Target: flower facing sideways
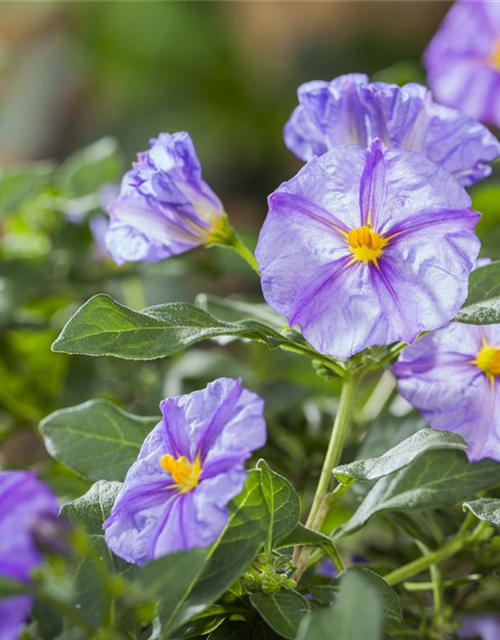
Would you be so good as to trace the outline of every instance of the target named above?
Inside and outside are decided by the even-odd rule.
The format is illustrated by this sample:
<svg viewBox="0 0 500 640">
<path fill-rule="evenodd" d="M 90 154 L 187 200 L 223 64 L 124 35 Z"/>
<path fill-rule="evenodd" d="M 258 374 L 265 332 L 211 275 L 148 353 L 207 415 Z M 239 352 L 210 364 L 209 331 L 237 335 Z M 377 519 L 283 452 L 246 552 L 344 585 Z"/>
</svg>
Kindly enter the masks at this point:
<svg viewBox="0 0 500 640">
<path fill-rule="evenodd" d="M 294 111 L 284 130 L 285 144 L 302 160 L 307 161 L 316 155 L 321 155 L 334 146 L 353 144 L 366 147 L 378 136 L 387 146 L 410 150 L 420 153 L 452 173 L 465 187 L 491 174 L 491 168 L 486 163 L 493 161 L 500 153 L 500 143 L 485 126 L 453 109 L 434 103 L 430 91 L 422 85 L 411 83 L 402 87 L 380 82 L 371 83 L 365 74 L 350 74 L 341 76 L 331 81 L 311 81 L 298 88 L 299 105 Z"/>
<path fill-rule="evenodd" d="M 113 552 L 126 560 L 140 565 L 164 555 L 182 550 L 209 545 L 217 539 L 229 519 L 226 504 L 242 490 L 246 477 L 244 462 L 254 450 L 264 445 L 266 437 L 266 428 L 263 416 L 263 401 L 259 396 L 243 388 L 239 380 L 220 378 L 202 390 L 165 400 L 160 404 L 163 418 L 146 439 L 137 460 L 129 470 L 122 489 L 104 526 L 106 542 Z"/>
<path fill-rule="evenodd" d="M 432 427 L 456 432 L 463 436 L 468 445 L 468 456 L 471 462 L 490 457 L 500 462 L 500 325 L 481 326 L 453 323 L 421 339 L 413 346 L 404 350 L 394 367 L 394 371 L 398 378 L 400 392 L 412 405 L 422 413 Z"/>
<path fill-rule="evenodd" d="M 225 216 L 221 202 L 202 178 L 201 168 L 191 137 L 183 131 L 172 134 L 163 133 L 151 141 L 151 149 L 138 155 L 138 160 L 123 178 L 119 197 L 109 206 L 110 224 L 106 236 L 107 246 L 114 260 L 119 264 L 133 261 L 156 262 L 199 246 L 216 240 L 225 223 Z"/>
<path fill-rule="evenodd" d="M 370 346 L 388 344 L 400 339 L 411 344 L 421 332 L 441 327 L 452 319 L 466 298 L 469 274 L 479 249 L 479 242 L 473 231 L 480 215 L 470 209 L 470 198 L 451 174 L 417 153 L 387 148 L 376 139 L 367 150 L 355 146 L 334 148 L 318 158 L 314 158 L 291 180 L 281 185 L 269 198 L 269 213 L 260 234 L 256 255 L 261 272 L 264 297 L 272 308 L 286 317 L 290 326 L 299 325 L 305 338 L 319 351 L 336 357 L 345 358 Z"/>
<path fill-rule="evenodd" d="M 49 488 L 37 479 L 33 473 L 25 471 L 1 471 L 0 476 L 0 575 L 17 581 L 28 582 L 32 571 L 42 560 L 42 556 L 34 542 L 33 529 L 39 517 L 54 516 L 58 513 L 58 505 L 55 497 Z M 28 594 L 0 600 L 0 640 L 13 640 L 19 636 L 22 626 L 29 614 L 32 604 L 32 599 Z"/>
<path fill-rule="evenodd" d="M 436 34 L 429 44 L 424 56 L 424 62 L 428 72 L 428 81 L 438 100 L 484 122 L 500 125 L 500 3 L 486 0 L 460 0 L 453 5 Z"/>
</svg>

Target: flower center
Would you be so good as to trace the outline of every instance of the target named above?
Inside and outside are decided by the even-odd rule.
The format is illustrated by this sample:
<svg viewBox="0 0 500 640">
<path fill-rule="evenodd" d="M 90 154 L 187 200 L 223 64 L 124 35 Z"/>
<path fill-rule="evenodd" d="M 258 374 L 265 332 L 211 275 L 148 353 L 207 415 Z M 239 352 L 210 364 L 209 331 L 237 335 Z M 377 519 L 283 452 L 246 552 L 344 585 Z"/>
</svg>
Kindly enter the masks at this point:
<svg viewBox="0 0 500 640">
<path fill-rule="evenodd" d="M 491 53 L 489 57 L 489 61 L 491 66 L 495 68 L 496 70 L 500 71 L 500 39 L 497 39 L 494 45 Z"/>
<path fill-rule="evenodd" d="M 494 347 L 485 343 L 473 363 L 487 375 L 492 380 L 498 375 L 500 375 L 500 347 Z"/>
<path fill-rule="evenodd" d="M 194 462 L 189 461 L 186 457 L 182 456 L 176 459 L 171 454 L 166 454 L 161 457 L 160 463 L 163 469 L 167 472 L 171 474 L 174 484 L 170 486 L 175 488 L 182 493 L 187 493 L 197 486 L 201 472 L 201 460 L 199 455 L 195 458 Z"/>
<path fill-rule="evenodd" d="M 383 254 L 383 250 L 388 240 L 371 230 L 371 225 L 366 225 L 356 229 L 351 230 L 348 235 L 348 241 L 354 260 L 366 263 L 372 262 L 377 266 L 378 258 Z"/>
</svg>

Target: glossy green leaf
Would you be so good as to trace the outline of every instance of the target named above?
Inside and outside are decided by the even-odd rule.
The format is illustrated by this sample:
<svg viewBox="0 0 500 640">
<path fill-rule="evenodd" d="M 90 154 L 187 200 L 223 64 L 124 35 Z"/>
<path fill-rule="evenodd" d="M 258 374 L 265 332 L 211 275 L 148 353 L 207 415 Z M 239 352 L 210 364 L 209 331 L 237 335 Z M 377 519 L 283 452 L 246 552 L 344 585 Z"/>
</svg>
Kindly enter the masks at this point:
<svg viewBox="0 0 500 640">
<path fill-rule="evenodd" d="M 145 437 L 159 421 L 159 417 L 145 417 L 135 416 L 124 411 L 106 400 L 96 400 L 54 412 L 42 421 L 40 427 L 47 449 L 52 456 L 90 480 L 113 480 L 122 481 L 131 465 L 136 459 Z"/>
<path fill-rule="evenodd" d="M 477 518 L 490 524 L 496 527 L 500 527 L 500 499 L 488 498 L 482 498 L 464 503 L 463 507 L 473 513 Z"/>
<path fill-rule="evenodd" d="M 303 619 L 310 611 L 310 607 L 306 599 L 299 594 L 294 592 L 282 592 L 272 595 L 261 593 L 251 594 L 250 599 L 251 603 L 270 627 L 282 637 L 292 640 L 296 637 L 299 627 Z"/>
<path fill-rule="evenodd" d="M 38 188 L 44 185 L 50 178 L 54 170 L 54 163 L 47 161 L 39 162 L 0 168 L 0 218 L 14 210 L 22 201 L 28 197 Z"/>
<path fill-rule="evenodd" d="M 210 548 L 203 568 L 177 596 L 175 600 L 168 596 L 168 600 L 162 599 L 159 605 L 159 617 L 162 623 L 162 639 L 171 637 L 175 630 L 202 612 L 214 602 L 238 579 L 245 568 L 254 558 L 265 542 L 269 521 L 269 513 L 261 488 L 260 471 L 255 470 L 250 472 L 243 491 L 231 502 L 229 520 L 225 529 L 217 541 Z"/>
<path fill-rule="evenodd" d="M 296 640 L 380 640 L 382 633 L 382 604 L 379 592 L 370 579 L 360 572 L 354 572 L 348 571 L 341 581 L 340 592 L 333 607 L 312 613 L 303 619 Z"/>
<path fill-rule="evenodd" d="M 500 262 L 494 262 L 475 270 L 471 273 L 469 281 L 469 291 L 467 299 L 462 308 L 455 317 L 455 321 L 471 324 L 479 325 L 483 325 L 500 323 Z"/>
<path fill-rule="evenodd" d="M 451 505 L 464 500 L 480 491 L 488 489 L 500 484 L 500 464 L 491 460 L 485 460 L 475 463 L 468 462 L 466 455 L 460 451 L 444 450 L 446 451 L 431 451 L 421 456 L 408 466 L 395 473 L 378 480 L 349 521 L 335 532 L 333 539 L 352 534 L 363 526 L 375 513 L 397 511 L 407 512 L 438 508 Z"/>
<path fill-rule="evenodd" d="M 54 351 L 95 356 L 104 355 L 137 360 L 147 360 L 169 356 L 200 341 L 221 336 L 231 336 L 264 342 L 271 347 L 290 344 L 288 340 L 266 325 L 252 321 L 230 322 L 221 321 L 194 305 L 185 303 L 170 303 L 148 308 L 140 312 L 131 310 L 115 301 L 107 295 L 97 295 L 84 304 L 68 322 L 52 347 Z"/>
<path fill-rule="evenodd" d="M 260 460 L 257 466 L 261 471 L 261 480 L 263 493 L 270 515 L 269 542 L 271 546 L 275 546 L 285 537 L 294 530 L 298 523 L 300 515 L 300 500 L 295 490 L 288 480 L 282 476 L 271 470 L 264 460 Z"/>
<path fill-rule="evenodd" d="M 73 524 L 84 528 L 88 534 L 99 535 L 103 535 L 103 524 L 110 514 L 112 507 L 121 487 L 121 483 L 102 480 L 95 483 L 84 495 L 77 499 L 64 505 L 61 510 L 61 514 Z"/>
<path fill-rule="evenodd" d="M 352 479 L 364 481 L 374 480 L 391 474 L 405 467 L 427 451 L 450 449 L 467 450 L 467 444 L 460 435 L 446 431 L 437 430 L 429 428 L 423 428 L 379 457 L 356 461 L 346 465 L 342 465 L 334 469 L 334 473 L 340 482 L 347 483 Z"/>
</svg>

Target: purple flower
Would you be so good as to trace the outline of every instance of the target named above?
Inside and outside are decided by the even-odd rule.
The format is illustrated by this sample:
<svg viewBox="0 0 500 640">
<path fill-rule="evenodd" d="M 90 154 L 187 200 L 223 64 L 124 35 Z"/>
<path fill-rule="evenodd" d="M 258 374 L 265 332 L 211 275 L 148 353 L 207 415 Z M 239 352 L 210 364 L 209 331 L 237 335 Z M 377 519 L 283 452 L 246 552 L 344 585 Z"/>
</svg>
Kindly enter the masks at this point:
<svg viewBox="0 0 500 640">
<path fill-rule="evenodd" d="M 372 345 L 385 345 L 400 339 L 411 344 L 422 331 L 441 327 L 452 319 L 466 298 L 468 277 L 479 249 L 479 242 L 473 231 L 480 215 L 470 209 L 470 198 L 451 174 L 419 154 L 384 147 L 380 140 L 375 140 L 367 150 L 355 146 L 334 148 L 318 158 L 314 158 L 291 180 L 281 185 L 269 198 L 269 213 L 260 234 L 256 256 L 260 267 L 264 297 L 272 308 L 286 317 L 290 326 L 299 325 L 306 339 L 320 352 L 344 358 Z"/>
<path fill-rule="evenodd" d="M 33 473 L 24 471 L 2 471 L 0 475 L 0 576 L 28 583 L 32 569 L 41 563 L 42 557 L 33 540 L 32 530 L 38 518 L 55 515 L 58 511 L 57 501 L 50 489 L 36 478 Z M 22 626 L 29 614 L 32 603 L 32 597 L 23 595 L 0 600 L 0 640 L 14 640 L 20 634 Z"/>
<path fill-rule="evenodd" d="M 438 165 L 448 169 L 465 187 L 491 174 L 491 169 L 486 163 L 495 159 L 500 153 L 500 143 L 486 127 L 452 109 L 434 103 L 430 91 L 421 85 L 413 83 L 401 87 L 385 83 L 370 83 L 368 77 L 362 74 L 342 75 L 331 81 L 311 81 L 298 88 L 299 105 L 294 111 L 284 130 L 285 143 L 291 151 L 304 161 L 323 154 L 332 147 L 352 144 L 367 147 L 378 136 L 387 146 L 410 150 L 423 154 Z"/>
<path fill-rule="evenodd" d="M 119 198 L 108 207 L 111 219 L 106 238 L 108 248 L 114 260 L 119 264 L 133 261 L 156 262 L 210 242 L 223 223 L 225 214 L 220 200 L 203 180 L 201 168 L 191 137 L 183 131 L 172 134 L 162 133 L 157 138 L 150 141 L 151 147 L 147 152 L 140 153 L 132 169 L 123 177 Z"/>
<path fill-rule="evenodd" d="M 422 413 L 432 427 L 456 432 L 463 436 L 468 444 L 468 456 L 471 462 L 490 457 L 500 462 L 500 325 L 481 326 L 452 323 L 446 327 L 421 339 L 413 346 L 403 351 L 398 362 L 394 366 L 394 371 L 398 378 L 400 393 L 417 409 Z"/>
<path fill-rule="evenodd" d="M 466 614 L 461 619 L 461 625 L 458 634 L 458 638 L 465 640 L 475 640 L 481 637 L 481 640 L 497 640 L 500 636 L 500 616 L 491 613 L 485 614 Z"/>
<path fill-rule="evenodd" d="M 242 490 L 246 476 L 244 462 L 254 450 L 262 446 L 266 439 L 266 428 L 263 416 L 263 400 L 255 394 L 243 388 L 239 380 L 220 378 L 202 390 L 164 400 L 160 406 L 164 417 L 146 439 L 137 460 L 128 471 L 123 487 L 105 524 L 107 545 L 118 555 L 130 562 L 142 564 L 164 555 L 181 550 L 208 546 L 217 539 L 228 520 L 227 503 Z"/>
<path fill-rule="evenodd" d="M 424 62 L 428 72 L 429 83 L 438 100 L 482 121 L 500 125 L 500 4 L 496 2 L 476 0 L 460 0 L 454 4 L 425 52 Z"/>
</svg>

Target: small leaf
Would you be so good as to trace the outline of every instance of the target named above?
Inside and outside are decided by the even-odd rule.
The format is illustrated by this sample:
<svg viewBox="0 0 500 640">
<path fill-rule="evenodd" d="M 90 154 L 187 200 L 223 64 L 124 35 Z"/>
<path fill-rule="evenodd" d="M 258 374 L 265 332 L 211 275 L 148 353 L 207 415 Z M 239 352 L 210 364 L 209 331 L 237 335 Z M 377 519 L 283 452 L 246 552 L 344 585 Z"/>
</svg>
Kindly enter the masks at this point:
<svg viewBox="0 0 500 640">
<path fill-rule="evenodd" d="M 254 640 L 254 622 L 226 621 L 214 631 L 210 635 L 208 640 Z"/>
<path fill-rule="evenodd" d="M 425 452 L 438 449 L 452 449 L 467 450 L 467 444 L 460 435 L 446 431 L 437 430 L 429 428 L 423 428 L 379 457 L 361 460 L 335 468 L 333 472 L 341 483 L 347 484 L 352 479 L 364 481 L 374 480 L 391 474 L 407 466 Z"/>
<path fill-rule="evenodd" d="M 27 585 L 19 581 L 0 575 L 0 599 L 14 596 L 24 594 L 28 591 Z"/>
<path fill-rule="evenodd" d="M 296 637 L 299 626 L 305 615 L 310 612 L 310 607 L 306 599 L 299 594 L 294 592 L 282 592 L 274 595 L 270 595 L 263 593 L 257 593 L 250 596 L 250 600 L 252 604 L 269 626 L 277 633 L 285 638 L 292 640 Z"/>
<path fill-rule="evenodd" d="M 88 534 L 99 535 L 104 535 L 103 524 L 108 517 L 121 487 L 121 483 L 102 480 L 94 484 L 84 495 L 77 499 L 64 505 L 61 510 L 61 514 L 65 517 L 73 524 L 85 528 Z"/>
<path fill-rule="evenodd" d="M 500 499 L 488 498 L 482 498 L 464 503 L 464 510 L 468 509 L 470 511 L 479 519 L 486 522 L 491 525 L 498 527 L 500 527 Z"/>
<path fill-rule="evenodd" d="M 280 540 L 278 548 L 282 548 L 296 546 L 317 546 L 322 547 L 326 545 L 331 545 L 331 539 L 326 534 L 307 528 L 299 522 L 294 530 L 285 537 Z"/>
<path fill-rule="evenodd" d="M 106 400 L 96 400 L 54 412 L 42 421 L 40 427 L 48 451 L 55 458 L 90 480 L 113 480 L 122 481 L 131 465 L 136 459 L 145 438 L 159 421 L 159 417 L 145 417 L 135 416 L 124 411 Z"/>
<path fill-rule="evenodd" d="M 446 450 L 444 451 L 430 451 L 418 458 L 408 466 L 395 473 L 378 480 L 349 521 L 340 527 L 333 536 L 336 539 L 353 533 L 365 525 L 374 514 L 386 511 L 400 511 L 404 512 L 419 511 L 453 505 L 483 490 L 491 488 L 500 484 L 500 464 L 487 459 L 476 463 L 470 463 L 463 452 L 459 451 Z"/>
<path fill-rule="evenodd" d="M 303 619 L 296 640 L 380 640 L 382 631 L 382 606 L 378 590 L 368 578 L 360 572 L 345 572 L 341 585 L 340 592 L 333 607 L 312 613 Z"/>
<path fill-rule="evenodd" d="M 300 514 L 300 500 L 295 490 L 288 480 L 282 476 L 271 470 L 264 460 L 260 460 L 257 465 L 261 472 L 261 484 L 264 497 L 267 504 L 270 515 L 269 539 L 271 547 L 279 543 L 279 541 L 293 531 L 298 523 Z"/>
<path fill-rule="evenodd" d="M 494 262 L 473 271 L 470 276 L 468 297 L 463 307 L 457 314 L 454 320 L 463 323 L 479 325 L 483 325 L 500 323 L 500 262 Z"/>
<path fill-rule="evenodd" d="M 147 360 L 169 356 L 200 341 L 221 336 L 231 336 L 259 341 L 273 348 L 283 345 L 294 345 L 291 341 L 282 336 L 275 330 L 261 323 L 252 321 L 230 322 L 222 321 L 192 304 L 182 303 L 170 303 L 148 308 L 140 312 L 131 310 L 115 301 L 107 295 L 96 295 L 83 305 L 68 322 L 52 348 L 57 352 L 97 356 L 111 356 L 135 360 Z"/>
</svg>

